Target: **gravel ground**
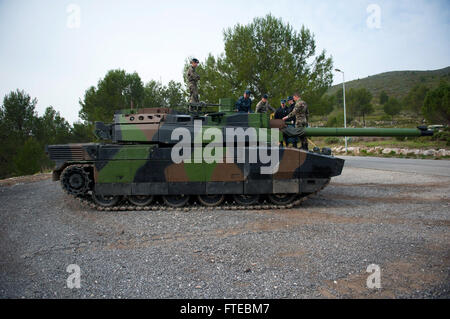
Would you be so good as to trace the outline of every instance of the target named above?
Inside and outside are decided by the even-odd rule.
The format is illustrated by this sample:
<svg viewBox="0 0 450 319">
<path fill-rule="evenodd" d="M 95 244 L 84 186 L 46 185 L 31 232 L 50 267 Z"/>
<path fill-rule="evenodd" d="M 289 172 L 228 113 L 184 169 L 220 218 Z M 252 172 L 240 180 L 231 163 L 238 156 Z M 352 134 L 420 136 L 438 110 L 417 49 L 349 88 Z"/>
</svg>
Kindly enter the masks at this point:
<svg viewBox="0 0 450 319">
<path fill-rule="evenodd" d="M 0 297 L 7 298 L 450 298 L 450 216 L 449 211 L 450 177 L 350 167 L 346 167 L 343 173 L 318 195 L 308 200 L 297 209 L 282 211 L 100 212 L 79 206 L 78 202 L 63 194 L 58 183 L 48 180 L 0 185 Z M 381 289 L 370 289 L 366 287 L 367 266 L 375 263 L 381 267 Z M 78 264 L 81 270 L 81 288 L 69 289 L 66 285 L 68 264 Z"/>
</svg>

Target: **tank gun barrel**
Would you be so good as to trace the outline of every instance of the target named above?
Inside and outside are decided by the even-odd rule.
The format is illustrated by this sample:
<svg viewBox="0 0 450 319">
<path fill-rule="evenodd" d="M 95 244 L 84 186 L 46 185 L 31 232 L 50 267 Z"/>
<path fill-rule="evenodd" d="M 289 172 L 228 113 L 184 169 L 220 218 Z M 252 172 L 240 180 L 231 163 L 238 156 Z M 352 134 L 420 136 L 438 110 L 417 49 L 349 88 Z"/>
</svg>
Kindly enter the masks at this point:
<svg viewBox="0 0 450 319">
<path fill-rule="evenodd" d="M 317 136 L 358 136 L 395 137 L 405 137 L 432 136 L 435 132 L 429 129 L 425 126 L 420 126 L 415 129 L 413 128 L 332 128 L 328 127 L 306 128 L 282 127 L 281 131 L 285 134 L 291 137 L 295 137 L 306 136 L 310 137 Z M 280 123 L 275 123 L 273 127 L 275 127 Z"/>
<path fill-rule="evenodd" d="M 367 136 L 388 137 L 405 136 L 403 137 L 412 136 L 432 136 L 434 132 L 433 130 L 429 130 L 428 128 L 420 125 L 417 129 L 407 128 L 305 128 L 305 135 L 308 136 Z"/>
</svg>

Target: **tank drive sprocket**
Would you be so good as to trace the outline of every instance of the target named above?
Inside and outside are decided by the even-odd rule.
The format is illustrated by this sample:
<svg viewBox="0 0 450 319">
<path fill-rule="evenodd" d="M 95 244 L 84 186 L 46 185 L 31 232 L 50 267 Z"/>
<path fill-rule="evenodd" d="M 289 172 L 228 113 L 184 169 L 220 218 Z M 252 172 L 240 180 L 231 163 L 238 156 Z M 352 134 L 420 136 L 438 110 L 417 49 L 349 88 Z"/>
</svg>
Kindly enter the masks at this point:
<svg viewBox="0 0 450 319">
<path fill-rule="evenodd" d="M 63 189 L 69 194 L 77 196 L 78 195 L 82 195 L 88 192 L 91 186 L 92 180 L 90 176 L 89 167 L 80 165 L 72 165 L 65 168 L 61 174 L 60 180 Z"/>
</svg>

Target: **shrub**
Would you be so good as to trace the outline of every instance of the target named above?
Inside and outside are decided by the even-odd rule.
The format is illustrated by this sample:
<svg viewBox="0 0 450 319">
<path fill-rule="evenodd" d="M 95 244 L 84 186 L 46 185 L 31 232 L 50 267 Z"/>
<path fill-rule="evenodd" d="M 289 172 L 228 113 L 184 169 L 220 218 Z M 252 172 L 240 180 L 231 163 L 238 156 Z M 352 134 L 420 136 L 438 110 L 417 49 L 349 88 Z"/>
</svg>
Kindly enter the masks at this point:
<svg viewBox="0 0 450 319">
<path fill-rule="evenodd" d="M 450 131 L 446 130 L 442 131 L 441 131 L 434 134 L 432 138 L 434 140 L 441 141 L 445 141 L 447 146 L 450 146 Z"/>
<path fill-rule="evenodd" d="M 340 142 L 340 139 L 337 137 L 326 137 L 324 141 L 326 142 L 324 143 L 331 144 L 336 144 Z"/>
</svg>

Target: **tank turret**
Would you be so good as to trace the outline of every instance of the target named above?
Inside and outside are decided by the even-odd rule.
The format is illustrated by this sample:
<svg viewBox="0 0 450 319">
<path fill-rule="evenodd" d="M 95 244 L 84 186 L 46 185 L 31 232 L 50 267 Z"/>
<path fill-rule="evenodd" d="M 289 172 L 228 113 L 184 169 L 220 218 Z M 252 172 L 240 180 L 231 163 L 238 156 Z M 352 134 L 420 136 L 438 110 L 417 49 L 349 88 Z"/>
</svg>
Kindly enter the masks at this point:
<svg viewBox="0 0 450 319">
<path fill-rule="evenodd" d="M 269 115 L 264 113 L 236 113 L 228 110 L 223 112 L 209 112 L 205 109 L 212 104 L 194 104 L 195 112 L 192 105 L 188 105 L 189 112 L 180 112 L 167 108 L 147 108 L 134 111 L 130 110 L 124 110 L 117 112 L 114 116 L 114 123 L 106 124 L 99 122 L 95 122 L 95 133 L 98 138 L 104 140 L 110 140 L 114 143 L 145 143 L 176 144 L 180 141 L 178 137 L 173 137 L 172 132 L 177 128 L 185 128 L 190 131 L 193 138 L 195 125 L 200 126 L 203 132 L 211 128 L 219 128 L 226 141 L 227 129 L 240 127 L 245 128 L 266 129 L 277 128 L 283 133 L 293 137 L 305 135 L 309 137 L 318 136 L 387 136 L 391 137 L 400 136 L 432 136 L 434 132 L 421 125 L 417 129 L 405 128 L 335 128 L 317 127 L 299 128 L 287 127 L 282 120 L 270 119 Z M 209 143 L 210 139 L 204 139 L 201 143 Z M 217 104 L 213 106 L 223 106 L 223 104 Z"/>
</svg>

